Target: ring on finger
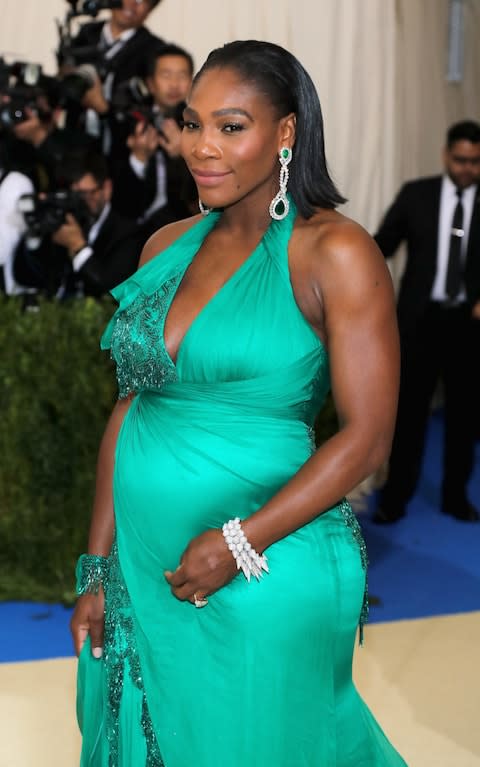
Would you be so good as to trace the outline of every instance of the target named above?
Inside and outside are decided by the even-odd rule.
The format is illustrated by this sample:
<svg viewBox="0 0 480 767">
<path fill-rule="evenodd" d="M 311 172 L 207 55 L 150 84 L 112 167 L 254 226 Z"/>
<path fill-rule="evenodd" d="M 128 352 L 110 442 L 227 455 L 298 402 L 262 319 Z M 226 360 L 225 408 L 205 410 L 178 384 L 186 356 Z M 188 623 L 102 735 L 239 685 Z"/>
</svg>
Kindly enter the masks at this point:
<svg viewBox="0 0 480 767">
<path fill-rule="evenodd" d="M 208 600 L 205 596 L 203 597 L 198 596 L 195 592 L 193 595 L 194 601 L 194 605 L 196 608 L 200 608 L 204 607 L 208 604 Z"/>
</svg>

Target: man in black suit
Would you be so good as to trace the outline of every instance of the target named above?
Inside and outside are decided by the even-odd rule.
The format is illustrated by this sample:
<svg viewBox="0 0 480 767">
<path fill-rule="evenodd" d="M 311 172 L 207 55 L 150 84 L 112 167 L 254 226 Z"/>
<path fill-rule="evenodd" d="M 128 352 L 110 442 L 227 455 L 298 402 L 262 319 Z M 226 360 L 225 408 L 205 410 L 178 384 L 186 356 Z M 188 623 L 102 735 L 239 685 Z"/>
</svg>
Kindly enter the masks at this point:
<svg viewBox="0 0 480 767">
<path fill-rule="evenodd" d="M 100 155 L 80 154 L 67 159 L 63 167 L 63 179 L 82 203 L 86 214 L 76 218 L 73 213 L 67 213 L 64 222 L 51 236 L 51 241 L 45 242 L 36 250 L 30 250 L 26 247 L 21 248 L 17 254 L 14 265 L 14 276 L 19 284 L 62 297 L 88 295 L 97 297 L 106 293 L 133 273 L 138 263 L 140 248 L 138 228 L 111 208 L 112 183 L 109 177 L 105 159 Z"/>
<path fill-rule="evenodd" d="M 104 62 L 106 79 L 111 77 L 110 90 L 122 82 L 132 77 L 145 75 L 144 64 L 146 56 L 157 47 L 161 40 L 150 32 L 144 25 L 148 16 L 161 0 L 123 0 L 123 7 L 111 11 L 110 18 L 105 21 L 95 21 L 84 24 L 72 42 L 72 49 L 87 49 L 96 47 Z"/>
<path fill-rule="evenodd" d="M 147 61 L 147 73 L 146 82 L 151 98 L 142 109 L 132 108 L 130 122 L 133 130 L 127 138 L 124 155 L 112 170 L 114 183 L 113 207 L 123 214 L 141 222 L 145 240 L 157 229 L 166 224 L 198 212 L 198 195 L 195 184 L 181 155 L 181 122 L 186 99 L 191 86 L 193 74 L 193 60 L 188 52 L 176 45 L 171 44 L 160 47 Z"/>
<path fill-rule="evenodd" d="M 111 11 L 110 18 L 105 21 L 88 22 L 82 26 L 73 41 L 71 47 L 82 60 L 89 61 L 88 56 L 84 52 L 93 51 L 89 77 L 92 85 L 83 96 L 81 107 L 90 111 L 85 118 L 85 129 L 93 135 L 101 135 L 102 151 L 110 155 L 113 164 L 116 158 L 117 147 L 123 145 L 125 138 L 110 117 L 110 106 L 116 92 L 133 78 L 142 78 L 146 75 L 145 63 L 148 58 L 163 42 L 160 38 L 152 34 L 144 25 L 148 15 L 162 0 L 123 0 L 122 7 Z M 81 115 L 72 103 L 67 108 L 71 119 L 75 122 Z M 62 71 L 65 75 L 65 62 L 60 61 Z"/>
<path fill-rule="evenodd" d="M 407 246 L 407 260 L 399 291 L 398 310 L 402 357 L 399 406 L 387 481 L 380 494 L 379 504 L 373 519 L 378 523 L 392 523 L 404 516 L 406 505 L 415 492 L 420 472 L 431 399 L 440 376 L 443 382 L 445 422 L 443 474 L 441 493 L 441 511 L 464 521 L 478 521 L 480 515 L 467 498 L 467 484 L 474 466 L 475 414 L 479 400 L 477 369 L 480 346 L 480 171 L 480 125 L 469 120 L 449 127 L 443 156 L 445 171 L 443 176 L 419 179 L 405 184 L 387 213 L 375 237 L 385 257 L 390 258 L 403 240 Z"/>
</svg>

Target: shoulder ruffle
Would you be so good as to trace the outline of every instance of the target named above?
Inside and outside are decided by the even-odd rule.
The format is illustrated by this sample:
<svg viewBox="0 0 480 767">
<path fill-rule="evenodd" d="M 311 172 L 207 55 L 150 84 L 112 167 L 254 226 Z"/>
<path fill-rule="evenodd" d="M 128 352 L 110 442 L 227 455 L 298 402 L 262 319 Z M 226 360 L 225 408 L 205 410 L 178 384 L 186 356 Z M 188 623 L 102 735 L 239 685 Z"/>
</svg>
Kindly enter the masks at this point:
<svg viewBox="0 0 480 767">
<path fill-rule="evenodd" d="M 215 225 L 221 213 L 212 212 L 206 217 L 200 220 L 189 229 L 169 246 L 141 267 L 131 276 L 111 290 L 111 294 L 118 303 L 118 307 L 107 325 L 101 338 L 100 344 L 101 350 L 109 349 L 113 330 L 119 314 L 126 310 L 140 295 L 149 296 L 159 289 L 166 281 L 179 272 L 186 269 L 209 232 Z"/>
</svg>

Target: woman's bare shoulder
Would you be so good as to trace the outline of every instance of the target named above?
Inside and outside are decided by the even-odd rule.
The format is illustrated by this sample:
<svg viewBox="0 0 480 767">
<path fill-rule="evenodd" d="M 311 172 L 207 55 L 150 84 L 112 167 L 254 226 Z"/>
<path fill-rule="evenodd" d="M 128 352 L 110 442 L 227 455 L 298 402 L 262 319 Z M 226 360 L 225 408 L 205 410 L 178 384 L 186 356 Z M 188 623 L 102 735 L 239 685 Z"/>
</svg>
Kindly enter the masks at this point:
<svg viewBox="0 0 480 767">
<path fill-rule="evenodd" d="M 359 252 L 378 254 L 378 249 L 373 239 L 361 225 L 344 215 L 334 210 L 322 210 L 313 215 L 310 219 L 299 219 L 296 231 L 299 245 L 306 246 L 305 251 L 311 259 L 317 260 L 320 253 L 325 257 L 323 259 L 345 257 L 358 256 Z"/>
<path fill-rule="evenodd" d="M 373 238 L 361 225 L 336 211 L 322 210 L 307 220 L 301 218 L 295 228 L 295 248 L 294 255 L 303 265 L 305 274 L 322 281 L 345 279 L 356 282 L 376 274 L 389 275 L 384 258 Z"/>
<path fill-rule="evenodd" d="M 202 218 L 199 214 L 185 219 L 168 224 L 155 232 L 147 241 L 144 246 L 139 261 L 139 268 L 170 246 L 197 223 Z"/>
<path fill-rule="evenodd" d="M 391 277 L 382 254 L 373 239 L 361 225 L 336 211 L 321 210 L 309 219 L 298 219 L 295 225 L 290 262 L 293 267 L 293 284 L 308 303 L 309 317 L 320 317 L 319 306 L 322 314 L 340 311 L 346 314 L 360 308 L 370 307 L 380 298 L 390 304 L 393 300 L 393 289 Z"/>
</svg>

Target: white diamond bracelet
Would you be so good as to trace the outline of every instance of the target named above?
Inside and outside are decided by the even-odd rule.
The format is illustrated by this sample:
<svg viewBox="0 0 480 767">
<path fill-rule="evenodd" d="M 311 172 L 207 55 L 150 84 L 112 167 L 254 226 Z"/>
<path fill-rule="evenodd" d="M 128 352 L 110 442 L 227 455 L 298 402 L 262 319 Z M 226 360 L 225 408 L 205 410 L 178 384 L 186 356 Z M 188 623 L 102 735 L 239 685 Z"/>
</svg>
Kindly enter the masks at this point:
<svg viewBox="0 0 480 767">
<path fill-rule="evenodd" d="M 269 572 L 267 563 L 267 559 L 265 555 L 259 555 L 251 545 L 245 535 L 240 524 L 240 519 L 237 517 L 223 524 L 222 530 L 226 543 L 236 562 L 237 568 L 242 570 L 249 583 L 252 574 L 258 581 L 263 575 L 262 571 Z"/>
</svg>

